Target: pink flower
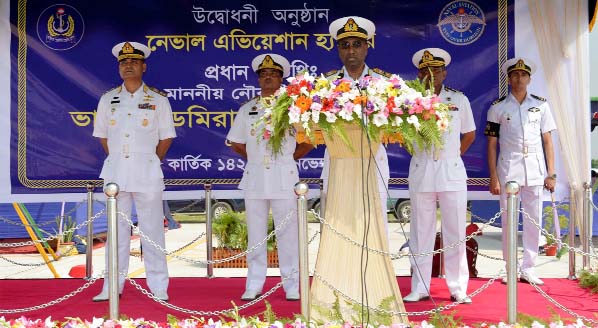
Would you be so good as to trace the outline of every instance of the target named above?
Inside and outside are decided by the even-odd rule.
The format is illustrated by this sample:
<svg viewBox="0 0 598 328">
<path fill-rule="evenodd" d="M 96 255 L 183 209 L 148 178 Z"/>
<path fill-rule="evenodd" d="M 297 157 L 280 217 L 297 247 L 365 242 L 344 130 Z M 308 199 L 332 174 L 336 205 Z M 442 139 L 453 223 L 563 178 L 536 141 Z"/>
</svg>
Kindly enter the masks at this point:
<svg viewBox="0 0 598 328">
<path fill-rule="evenodd" d="M 408 110 L 409 115 L 418 114 L 422 112 L 423 111 L 423 107 L 420 103 L 420 99 L 417 99 L 415 104 L 414 104 L 409 108 L 409 112 Z"/>
<path fill-rule="evenodd" d="M 430 110 L 432 105 L 432 101 L 431 98 L 427 98 L 427 97 L 425 98 L 420 98 L 418 99 L 418 103 L 422 105 L 425 110 Z"/>
<path fill-rule="evenodd" d="M 271 131 L 267 130 L 264 130 L 263 137 L 266 140 L 270 139 L 271 135 Z"/>
<path fill-rule="evenodd" d="M 297 318 L 294 323 L 294 328 L 303 328 L 305 327 L 299 318 Z"/>
<path fill-rule="evenodd" d="M 346 112 L 350 113 L 354 113 L 353 112 L 355 105 L 351 102 L 347 102 L 344 107 Z"/>
</svg>

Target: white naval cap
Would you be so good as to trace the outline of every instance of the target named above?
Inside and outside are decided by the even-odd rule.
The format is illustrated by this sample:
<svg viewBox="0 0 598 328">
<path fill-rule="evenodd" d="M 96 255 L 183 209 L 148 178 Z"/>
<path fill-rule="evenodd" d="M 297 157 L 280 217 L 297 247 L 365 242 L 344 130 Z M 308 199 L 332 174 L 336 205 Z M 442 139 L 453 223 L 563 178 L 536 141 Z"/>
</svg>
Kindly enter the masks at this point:
<svg viewBox="0 0 598 328">
<path fill-rule="evenodd" d="M 412 62 L 415 67 L 419 69 L 430 67 L 438 67 L 447 66 L 451 63 L 451 58 L 450 54 L 446 51 L 440 48 L 425 48 L 416 52 L 412 57 Z"/>
<path fill-rule="evenodd" d="M 535 70 L 535 64 L 530 60 L 526 58 L 522 57 L 516 57 L 508 60 L 501 66 L 501 71 L 507 75 L 511 72 L 517 70 L 522 70 L 528 72 L 531 76 Z"/>
<path fill-rule="evenodd" d="M 132 59 L 140 59 L 144 60 L 148 58 L 151 54 L 151 50 L 146 46 L 140 43 L 136 42 L 131 42 L 127 41 L 119 43 L 112 48 L 112 54 L 116 57 L 119 62 L 125 59 L 131 58 Z"/>
<path fill-rule="evenodd" d="M 269 53 L 259 55 L 252 60 L 252 69 L 257 73 L 262 69 L 273 69 L 278 70 L 282 73 L 282 77 L 284 78 L 290 75 L 290 64 L 288 60 L 282 56 L 277 54 Z"/>
<path fill-rule="evenodd" d="M 349 37 L 353 37 L 362 38 L 368 40 L 374 36 L 375 32 L 375 26 L 373 22 L 365 18 L 357 16 L 348 16 L 334 20 L 329 26 L 329 32 L 333 39 L 338 40 Z"/>
</svg>

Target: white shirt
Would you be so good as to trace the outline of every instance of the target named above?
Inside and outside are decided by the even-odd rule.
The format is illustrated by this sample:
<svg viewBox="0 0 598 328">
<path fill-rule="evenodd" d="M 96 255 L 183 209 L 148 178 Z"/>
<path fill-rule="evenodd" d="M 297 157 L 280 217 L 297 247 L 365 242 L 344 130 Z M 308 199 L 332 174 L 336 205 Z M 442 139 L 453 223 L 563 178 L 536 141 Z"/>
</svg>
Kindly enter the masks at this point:
<svg viewBox="0 0 598 328">
<path fill-rule="evenodd" d="M 118 183 L 120 191 L 137 192 L 152 192 L 164 190 L 163 175 L 160 165 L 160 161 L 156 153 L 158 141 L 176 137 L 171 108 L 167 97 L 143 83 L 140 88 L 133 93 L 129 93 L 123 85 L 109 91 L 102 96 L 99 102 L 94 124 L 93 137 L 107 138 L 109 154 L 105 160 L 100 176 L 106 183 L 113 182 Z"/>
<path fill-rule="evenodd" d="M 240 107 L 227 137 L 229 141 L 246 145 L 247 161 L 242 179 L 238 188 L 244 190 L 246 199 L 288 199 L 295 198 L 294 186 L 299 180 L 297 165 L 293 158 L 293 154 L 296 148 L 296 141 L 294 135 L 290 135 L 285 138 L 279 154 L 273 154 L 267 145 L 267 141 L 260 137 L 262 126 L 255 127 L 254 125 L 264 113 L 263 107 L 260 101 L 260 97 L 256 97 Z"/>
<path fill-rule="evenodd" d="M 500 148 L 497 163 L 497 173 L 501 184 L 507 181 L 515 181 L 524 186 L 534 186 L 543 185 L 546 173 L 545 160 L 542 142 L 542 134 L 557 129 L 548 104 L 545 99 L 533 95 L 527 94 L 521 105 L 510 92 L 507 97 L 494 103 L 489 110 L 487 116 L 487 121 L 500 124 L 498 140 Z"/>
<path fill-rule="evenodd" d="M 442 102 L 449 104 L 449 113 L 451 117 L 449 128 L 443 135 L 444 146 L 442 150 L 436 151 L 432 149 L 428 151 L 416 151 L 411 160 L 409 170 L 409 189 L 414 192 L 429 192 L 458 191 L 467 190 L 466 179 L 467 181 L 467 175 L 465 167 L 460 155 L 461 139 L 461 134 L 467 133 L 475 130 L 476 128 L 470 103 L 467 97 L 462 93 L 458 91 L 447 87 L 443 85 L 439 97 Z"/>
</svg>

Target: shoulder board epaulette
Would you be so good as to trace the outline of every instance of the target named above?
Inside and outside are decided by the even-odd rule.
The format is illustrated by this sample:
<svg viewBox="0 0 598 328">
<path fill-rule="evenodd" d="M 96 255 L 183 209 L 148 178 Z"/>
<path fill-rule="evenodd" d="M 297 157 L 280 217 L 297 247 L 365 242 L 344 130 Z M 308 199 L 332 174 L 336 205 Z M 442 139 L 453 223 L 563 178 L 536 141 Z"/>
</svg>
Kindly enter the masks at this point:
<svg viewBox="0 0 598 328">
<path fill-rule="evenodd" d="M 257 95 L 252 98 L 242 103 L 241 103 L 240 107 L 241 107 L 253 100 L 260 97 L 261 96 Z"/>
<path fill-rule="evenodd" d="M 504 96 L 494 101 L 492 104 L 493 105 L 497 104 L 501 102 L 506 99 L 506 96 Z"/>
<path fill-rule="evenodd" d="M 372 71 L 383 76 L 387 78 L 389 78 L 393 75 L 391 73 L 384 71 L 378 68 L 373 68 Z"/>
<path fill-rule="evenodd" d="M 462 91 L 446 86 L 444 86 L 445 89 L 450 91 L 458 93 L 462 93 Z"/>
<path fill-rule="evenodd" d="M 532 97 L 538 100 L 543 101 L 545 102 L 546 100 L 545 98 L 535 95 L 531 94 L 531 98 Z"/>
<path fill-rule="evenodd" d="M 154 92 L 159 94 L 164 97 L 167 97 L 167 93 L 161 90 L 154 87 L 152 87 L 148 86 L 148 88 Z"/>
<path fill-rule="evenodd" d="M 122 85 L 117 85 L 119 86 L 116 86 L 110 89 L 103 93 L 106 94 L 114 90 L 122 87 Z"/>
<path fill-rule="evenodd" d="M 338 73 L 340 71 L 338 70 L 332 70 L 323 74 L 325 75 L 323 76 L 328 77 Z"/>
</svg>

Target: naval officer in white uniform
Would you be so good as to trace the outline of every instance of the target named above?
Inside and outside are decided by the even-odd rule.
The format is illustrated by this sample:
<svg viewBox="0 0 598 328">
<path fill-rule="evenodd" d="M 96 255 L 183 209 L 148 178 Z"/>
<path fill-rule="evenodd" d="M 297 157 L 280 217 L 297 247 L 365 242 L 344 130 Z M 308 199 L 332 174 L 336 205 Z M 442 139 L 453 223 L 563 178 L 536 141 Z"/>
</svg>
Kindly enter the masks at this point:
<svg viewBox="0 0 598 328">
<path fill-rule="evenodd" d="M 285 278 L 283 285 L 287 300 L 299 300 L 297 203 L 293 187 L 299 181 L 298 170 L 295 160 L 301 158 L 314 147 L 309 144 L 297 144 L 294 136 L 290 132 L 283 142 L 281 153 L 275 154 L 268 148 L 266 140 L 258 140 L 261 128 L 254 125 L 264 113 L 261 98 L 271 96 L 281 87 L 283 77 L 288 77 L 290 70 L 290 65 L 287 59 L 277 54 L 262 54 L 252 60 L 252 69 L 257 73 L 262 95 L 252 99 L 240 107 L 227 138 L 231 143 L 232 149 L 247 161 L 243 176 L 239 186 L 244 192 L 248 231 L 248 249 L 252 248 L 267 237 L 267 223 L 270 210 L 276 227 L 279 227 L 286 217 L 290 214 L 288 221 L 276 234 L 281 277 Z M 245 291 L 241 297 L 242 300 L 252 300 L 260 296 L 266 278 L 267 264 L 266 244 L 265 243 L 247 255 L 248 273 Z"/>
<path fill-rule="evenodd" d="M 164 248 L 165 240 L 163 221 L 162 193 L 164 189 L 163 174 L 160 164 L 176 136 L 170 104 L 164 92 L 148 86 L 143 82 L 142 77 L 147 68 L 145 61 L 150 54 L 149 48 L 137 42 L 122 42 L 113 47 L 112 53 L 118 59 L 120 76 L 123 81 L 121 85 L 105 93 L 99 101 L 94 127 L 93 136 L 98 138 L 107 155 L 100 176 L 107 183 L 113 182 L 119 185 L 117 200 L 118 209 L 130 218 L 132 203 L 135 202 L 138 218 L 138 228 L 158 245 Z M 141 239 L 144 255 L 147 283 L 154 296 L 162 300 L 168 300 L 168 272 L 165 254 L 143 239 Z M 118 272 L 127 272 L 129 263 L 131 226 L 123 219 L 118 219 Z M 102 292 L 93 298 L 94 302 L 108 300 L 108 280 L 105 278 Z M 124 277 L 119 274 L 119 293 L 123 292 Z"/>
<path fill-rule="evenodd" d="M 442 102 L 449 104 L 451 120 L 449 130 L 443 134 L 444 145 L 441 150 L 419 151 L 412 156 L 409 171 L 409 190 L 412 207 L 409 247 L 413 254 L 429 253 L 433 250 L 436 233 L 436 210 L 438 201 L 441 213 L 441 227 L 443 243 L 445 247 L 462 242 L 458 246 L 447 249 L 444 254 L 444 265 L 447 285 L 452 299 L 461 303 L 472 303 L 471 298 L 467 296 L 467 288 L 469 277 L 466 255 L 465 235 L 466 230 L 467 186 L 467 174 L 461 157 L 474 141 L 476 128 L 469 100 L 463 93 L 443 85 L 447 75 L 447 68 L 452 58 L 445 50 L 437 48 L 427 48 L 420 50 L 413 55 L 412 62 L 418 70 L 418 78 L 426 84 L 431 83 L 435 93 L 441 98 Z M 411 293 L 404 298 L 404 302 L 415 302 L 429 298 L 432 266 L 432 255 L 423 257 L 417 256 L 411 258 L 412 270 Z"/>
<path fill-rule="evenodd" d="M 509 181 L 515 181 L 520 185 L 519 198 L 522 208 L 536 224 L 541 224 L 543 188 L 553 193 L 556 182 L 554 162 L 554 154 L 551 133 L 556 127 L 547 99 L 526 92 L 534 70 L 534 64 L 526 58 L 513 58 L 504 63 L 501 70 L 508 76 L 510 93 L 494 102 L 488 112 L 485 131 L 488 141 L 488 161 L 490 176 L 490 192 L 495 195 L 500 195 L 500 206 L 504 210 L 501 220 L 503 231 L 503 258 L 507 259 L 505 234 L 507 222 L 506 213 L 506 193 L 503 187 Z M 523 260 L 520 267 L 520 279 L 524 282 L 532 282 L 541 286 L 544 282 L 535 275 L 534 268 L 538 253 L 540 231 L 527 217 L 523 217 Z M 501 148 L 497 157 L 497 144 Z M 506 276 L 502 281 L 506 283 Z"/>
<path fill-rule="evenodd" d="M 342 68 L 331 71 L 325 74 L 328 80 L 333 81 L 339 79 L 346 79 L 355 82 L 354 87 L 358 87 L 358 81 L 365 76 L 370 76 L 378 78 L 389 78 L 391 74 L 377 68 L 369 68 L 365 62 L 368 52 L 368 40 L 374 36 L 375 32 L 375 26 L 373 22 L 367 19 L 356 16 L 348 16 L 337 19 L 329 25 L 329 33 L 337 42 L 337 48 L 340 60 L 343 64 Z M 382 144 L 375 155 L 375 160 L 380 198 L 381 210 L 381 217 L 384 219 L 387 232 L 387 214 L 388 184 L 390 177 L 390 172 L 386 149 Z M 326 149 L 324 156 L 324 162 L 321 177 L 323 181 L 323 197 L 321 197 L 322 210 L 321 214 L 324 214 L 325 203 L 330 162 L 329 156 Z"/>
</svg>

